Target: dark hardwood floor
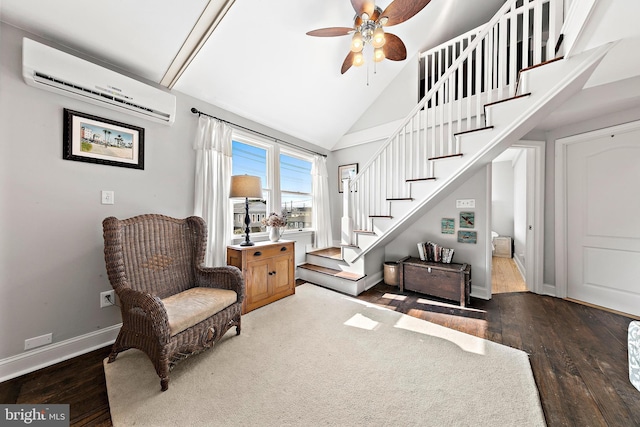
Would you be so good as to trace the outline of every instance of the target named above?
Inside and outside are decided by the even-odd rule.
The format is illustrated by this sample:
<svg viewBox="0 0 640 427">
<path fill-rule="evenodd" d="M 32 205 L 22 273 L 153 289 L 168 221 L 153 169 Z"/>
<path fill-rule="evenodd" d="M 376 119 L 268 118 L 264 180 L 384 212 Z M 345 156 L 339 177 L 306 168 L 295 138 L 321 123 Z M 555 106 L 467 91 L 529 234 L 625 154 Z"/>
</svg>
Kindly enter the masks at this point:
<svg viewBox="0 0 640 427">
<path fill-rule="evenodd" d="M 495 294 L 490 301 L 472 299 L 470 307 L 464 309 L 446 303 L 427 300 L 425 296 L 411 292 L 400 293 L 397 287 L 378 284 L 358 298 L 401 312 L 451 328 L 523 350 L 529 354 L 534 375 L 539 391 L 548 426 L 640 426 L 640 393 L 628 381 L 626 333 L 631 318 L 564 300 L 523 292 Z M 0 403 L 68 403 L 71 407 L 71 425 L 84 425 L 105 426 L 111 425 L 102 361 L 108 355 L 109 349 L 104 348 L 0 384 Z"/>
</svg>

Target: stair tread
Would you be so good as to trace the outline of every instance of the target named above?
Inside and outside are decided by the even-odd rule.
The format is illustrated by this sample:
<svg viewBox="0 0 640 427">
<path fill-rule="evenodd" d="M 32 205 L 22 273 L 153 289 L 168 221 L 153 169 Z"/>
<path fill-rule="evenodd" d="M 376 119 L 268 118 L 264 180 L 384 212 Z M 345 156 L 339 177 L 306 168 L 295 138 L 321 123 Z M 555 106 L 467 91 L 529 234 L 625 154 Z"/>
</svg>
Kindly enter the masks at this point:
<svg viewBox="0 0 640 427">
<path fill-rule="evenodd" d="M 357 281 L 363 279 L 366 275 L 348 272 L 343 271 L 321 266 L 316 265 L 308 263 L 304 263 L 306 264 L 299 265 L 298 268 L 302 268 L 320 273 L 329 275 L 335 277 L 353 281 Z"/>
<path fill-rule="evenodd" d="M 321 257 L 333 259 L 338 260 L 343 260 L 341 248 L 337 247 L 332 247 L 328 248 L 320 249 L 306 253 L 308 254 Z"/>
<path fill-rule="evenodd" d="M 518 71 L 517 81 L 516 82 L 515 93 L 519 93 L 518 92 L 520 85 L 521 76 L 523 73 L 532 69 L 540 67 L 557 61 L 564 59 L 564 55 L 559 57 L 555 58 L 535 65 L 524 68 Z"/>
<path fill-rule="evenodd" d="M 413 198 L 388 198 L 385 200 L 390 201 L 412 201 L 415 199 Z"/>
<path fill-rule="evenodd" d="M 490 130 L 494 128 L 493 126 L 484 126 L 486 127 L 482 127 L 468 130 L 455 133 L 454 132 L 454 136 L 462 135 L 465 134 L 479 131 Z"/>
<path fill-rule="evenodd" d="M 377 235 L 376 234 L 374 231 L 370 230 L 353 230 L 354 233 L 363 234 Z"/>
<path fill-rule="evenodd" d="M 492 106 L 501 103 L 521 98 L 530 96 L 532 94 L 529 92 L 527 93 L 510 97 L 506 98 L 500 100 L 485 104 L 484 107 Z"/>
<path fill-rule="evenodd" d="M 406 179 L 405 182 L 413 182 L 420 181 L 435 180 L 438 178 L 434 177 L 428 177 L 426 178 L 418 178 Z"/>
<path fill-rule="evenodd" d="M 459 157 L 463 156 L 462 152 L 457 154 L 454 154 L 442 156 L 433 157 L 426 159 L 429 160 L 433 160 L 444 159 L 448 158 Z"/>
</svg>

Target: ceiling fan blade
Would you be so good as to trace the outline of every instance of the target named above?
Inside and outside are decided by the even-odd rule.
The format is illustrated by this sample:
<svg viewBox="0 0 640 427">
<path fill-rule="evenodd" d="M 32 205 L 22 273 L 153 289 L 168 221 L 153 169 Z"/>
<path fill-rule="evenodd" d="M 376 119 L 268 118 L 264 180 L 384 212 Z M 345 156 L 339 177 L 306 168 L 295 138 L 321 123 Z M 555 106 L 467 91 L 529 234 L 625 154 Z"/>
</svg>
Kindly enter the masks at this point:
<svg viewBox="0 0 640 427">
<path fill-rule="evenodd" d="M 365 11 L 370 17 L 375 10 L 375 2 L 368 0 L 351 0 L 351 3 L 358 16 L 361 16 Z"/>
<path fill-rule="evenodd" d="M 407 54 L 406 47 L 402 41 L 399 37 L 393 34 L 387 32 L 385 35 L 385 43 L 383 47 L 383 51 L 387 59 L 395 61 L 401 61 L 407 58 Z"/>
<path fill-rule="evenodd" d="M 354 53 L 350 50 L 344 61 L 341 68 L 341 74 L 344 74 L 353 64 L 353 59 Z"/>
<path fill-rule="evenodd" d="M 386 9 L 382 12 L 381 17 L 387 17 L 388 21 L 383 25 L 388 26 L 396 25 L 409 19 L 422 10 L 431 0 L 395 0 L 390 4 L 388 5 Z"/>
<path fill-rule="evenodd" d="M 324 28 L 310 31 L 305 34 L 310 36 L 321 37 L 330 37 L 347 35 L 354 30 L 353 28 L 343 27 L 332 27 L 328 28 Z"/>
</svg>

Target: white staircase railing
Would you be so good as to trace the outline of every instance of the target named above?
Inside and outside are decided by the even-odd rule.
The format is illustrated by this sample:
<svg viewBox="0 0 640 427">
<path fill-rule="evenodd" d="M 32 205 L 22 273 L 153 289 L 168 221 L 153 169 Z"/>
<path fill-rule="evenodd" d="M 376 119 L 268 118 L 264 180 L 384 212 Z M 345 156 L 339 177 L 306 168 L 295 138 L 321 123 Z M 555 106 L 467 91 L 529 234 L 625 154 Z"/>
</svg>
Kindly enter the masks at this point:
<svg viewBox="0 0 640 427">
<path fill-rule="evenodd" d="M 359 174 L 349 182 L 348 210 L 351 221 L 342 222 L 349 225 L 349 230 L 343 230 L 343 239 L 346 232 L 373 231 L 373 217 L 390 217 L 390 204 L 396 200 L 411 200 L 411 182 L 434 180 L 434 160 L 462 155 L 455 134 L 483 127 L 483 104 L 515 95 L 515 84 L 519 70 L 553 58 L 562 18 L 563 0 L 508 0 L 487 24 L 423 54 L 426 94 L 386 142 L 362 168 Z"/>
</svg>

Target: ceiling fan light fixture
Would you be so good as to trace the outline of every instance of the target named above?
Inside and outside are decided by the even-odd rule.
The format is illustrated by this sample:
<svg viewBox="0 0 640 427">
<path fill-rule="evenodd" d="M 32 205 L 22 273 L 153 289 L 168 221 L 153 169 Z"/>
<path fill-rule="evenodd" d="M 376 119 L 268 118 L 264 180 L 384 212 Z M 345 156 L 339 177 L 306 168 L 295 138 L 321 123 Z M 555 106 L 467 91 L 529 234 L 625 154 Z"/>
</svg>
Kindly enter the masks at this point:
<svg viewBox="0 0 640 427">
<path fill-rule="evenodd" d="M 363 50 L 364 45 L 364 41 L 362 35 L 359 31 L 356 31 L 353 36 L 352 38 L 351 47 L 351 51 L 355 53 L 360 52 Z"/>
<path fill-rule="evenodd" d="M 374 53 L 373 58 L 374 62 L 380 62 L 385 59 L 385 55 L 383 50 L 382 47 L 380 47 L 374 49 Z"/>
<path fill-rule="evenodd" d="M 382 27 L 378 27 L 374 30 L 372 38 L 372 46 L 377 49 L 377 48 L 381 48 L 385 43 L 385 35 L 384 31 Z"/>
<path fill-rule="evenodd" d="M 358 67 L 363 65 L 365 61 L 364 62 L 364 57 L 362 53 L 363 52 L 358 52 L 354 54 L 353 59 L 353 66 L 354 66 Z"/>
</svg>

